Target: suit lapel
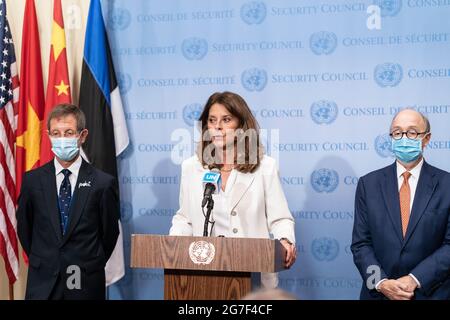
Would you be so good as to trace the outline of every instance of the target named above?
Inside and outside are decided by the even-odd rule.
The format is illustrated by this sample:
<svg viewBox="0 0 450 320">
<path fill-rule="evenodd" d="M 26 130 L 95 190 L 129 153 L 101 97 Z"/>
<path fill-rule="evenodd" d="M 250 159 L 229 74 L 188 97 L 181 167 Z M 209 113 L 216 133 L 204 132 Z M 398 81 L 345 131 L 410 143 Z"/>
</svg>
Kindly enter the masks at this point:
<svg viewBox="0 0 450 320">
<path fill-rule="evenodd" d="M 250 173 L 245 173 L 237 172 L 236 180 L 234 181 L 231 198 L 230 209 L 231 210 L 233 210 L 242 198 L 245 193 L 246 193 L 253 181 L 255 177 L 254 174 Z"/>
<path fill-rule="evenodd" d="M 56 176 L 54 162 L 50 161 L 44 168 L 44 173 L 41 180 L 42 185 L 44 192 L 45 201 L 47 205 L 50 221 L 59 243 L 62 241 L 62 233 L 60 223 L 60 212 L 59 214 L 57 195 Z"/>
<path fill-rule="evenodd" d="M 407 243 L 424 212 L 438 184 L 437 179 L 436 182 L 428 164 L 424 162 L 422 167 L 417 186 L 407 230 L 405 237 L 404 246 Z"/>
<path fill-rule="evenodd" d="M 391 221 L 393 225 L 396 235 L 401 243 L 403 239 L 401 224 L 400 204 L 398 186 L 397 172 L 396 167 L 395 161 L 394 164 L 388 167 L 385 173 L 385 178 L 384 182 L 382 186 L 382 191 Z"/>
<path fill-rule="evenodd" d="M 95 183 L 92 173 L 92 167 L 88 163 L 83 160 L 80 169 L 77 181 L 74 187 L 73 200 L 72 198 L 69 214 L 69 224 L 66 232 L 63 239 L 63 245 L 70 236 L 78 222 L 81 216 L 90 192 Z M 90 182 L 90 186 L 79 187 L 79 183 Z"/>
</svg>

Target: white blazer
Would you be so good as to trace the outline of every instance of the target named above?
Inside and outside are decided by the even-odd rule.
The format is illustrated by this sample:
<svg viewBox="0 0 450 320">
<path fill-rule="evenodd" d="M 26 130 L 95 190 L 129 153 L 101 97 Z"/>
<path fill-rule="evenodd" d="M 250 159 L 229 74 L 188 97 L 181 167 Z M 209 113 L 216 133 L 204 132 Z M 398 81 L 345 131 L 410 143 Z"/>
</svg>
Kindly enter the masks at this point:
<svg viewBox="0 0 450 320">
<path fill-rule="evenodd" d="M 236 178 L 230 190 L 231 194 L 228 205 L 230 217 L 230 234 L 234 237 L 263 238 L 272 238 L 278 239 L 285 237 L 295 244 L 294 220 L 292 216 L 282 189 L 275 160 L 268 156 L 263 156 L 260 166 L 254 173 L 245 173 L 237 172 Z M 182 171 L 179 201 L 179 209 L 172 219 L 172 224 L 169 235 L 203 236 L 204 220 L 201 205 L 204 192 L 202 182 L 203 176 L 208 169 L 203 168 L 196 155 L 182 162 Z M 276 275 L 262 274 L 262 284 L 267 287 L 276 287 L 278 282 Z"/>
</svg>

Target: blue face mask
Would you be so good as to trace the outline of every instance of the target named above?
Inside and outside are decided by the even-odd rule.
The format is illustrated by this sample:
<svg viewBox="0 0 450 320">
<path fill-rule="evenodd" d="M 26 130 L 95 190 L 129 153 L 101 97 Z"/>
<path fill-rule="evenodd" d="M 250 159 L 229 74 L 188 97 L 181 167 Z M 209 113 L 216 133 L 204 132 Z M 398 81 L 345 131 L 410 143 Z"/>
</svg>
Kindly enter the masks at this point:
<svg viewBox="0 0 450 320">
<path fill-rule="evenodd" d="M 60 159 L 64 161 L 69 161 L 73 159 L 78 153 L 79 151 L 78 142 L 78 138 L 74 137 L 75 138 L 51 138 L 52 148 L 53 153 Z"/>
<path fill-rule="evenodd" d="M 410 163 L 418 159 L 422 154 L 422 139 L 417 139 L 413 140 L 406 137 L 404 137 L 398 140 L 392 139 L 392 149 L 397 159 L 404 163 Z"/>
</svg>

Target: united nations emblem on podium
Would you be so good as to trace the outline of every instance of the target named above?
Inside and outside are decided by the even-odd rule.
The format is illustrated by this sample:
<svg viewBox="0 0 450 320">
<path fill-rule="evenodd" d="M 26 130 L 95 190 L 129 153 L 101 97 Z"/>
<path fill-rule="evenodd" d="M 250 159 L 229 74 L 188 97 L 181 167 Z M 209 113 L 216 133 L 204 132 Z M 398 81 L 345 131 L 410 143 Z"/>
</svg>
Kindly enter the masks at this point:
<svg viewBox="0 0 450 320">
<path fill-rule="evenodd" d="M 189 254 L 191 261 L 195 264 L 206 265 L 210 264 L 213 260 L 215 256 L 215 248 L 213 244 L 209 242 L 205 241 L 195 241 L 190 244 L 189 249 Z"/>
</svg>

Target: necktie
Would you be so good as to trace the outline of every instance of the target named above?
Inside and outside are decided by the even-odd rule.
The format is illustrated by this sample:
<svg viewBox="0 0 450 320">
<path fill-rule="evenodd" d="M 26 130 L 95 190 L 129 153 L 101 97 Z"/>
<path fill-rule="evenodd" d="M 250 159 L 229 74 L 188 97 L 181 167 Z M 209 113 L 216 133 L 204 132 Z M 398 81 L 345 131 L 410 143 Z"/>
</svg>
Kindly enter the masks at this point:
<svg viewBox="0 0 450 320">
<path fill-rule="evenodd" d="M 410 187 L 408 181 L 409 177 L 412 176 L 410 172 L 407 171 L 402 174 L 404 179 L 401 187 L 399 192 L 400 204 L 402 227 L 403 237 L 405 237 L 406 232 L 410 216 L 410 200 L 411 202 Z"/>
<path fill-rule="evenodd" d="M 59 194 L 59 207 L 61 220 L 61 224 L 62 234 L 65 234 L 69 216 L 69 212 L 71 199 L 71 186 L 69 178 L 71 171 L 67 169 L 64 169 L 60 172 L 64 174 L 64 178 L 60 187 Z"/>
</svg>

